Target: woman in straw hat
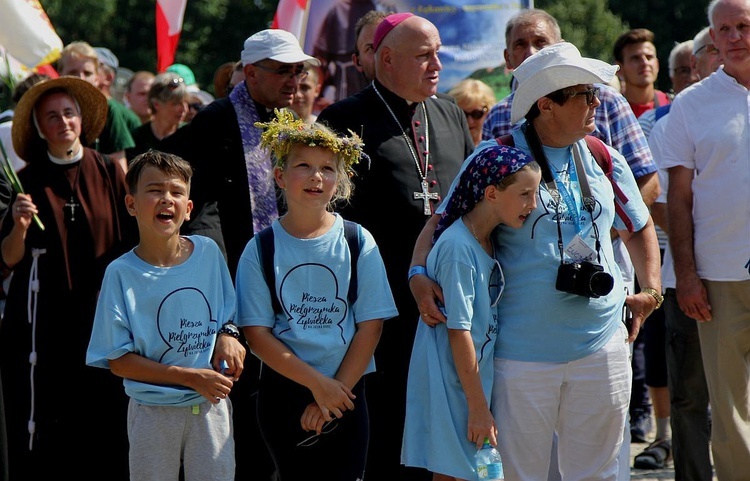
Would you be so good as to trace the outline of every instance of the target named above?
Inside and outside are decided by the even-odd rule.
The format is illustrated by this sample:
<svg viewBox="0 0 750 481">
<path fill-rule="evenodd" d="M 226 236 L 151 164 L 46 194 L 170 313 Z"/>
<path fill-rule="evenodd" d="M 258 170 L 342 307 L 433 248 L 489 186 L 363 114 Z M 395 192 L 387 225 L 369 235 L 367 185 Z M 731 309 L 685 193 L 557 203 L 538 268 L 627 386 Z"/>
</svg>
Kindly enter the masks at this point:
<svg viewBox="0 0 750 481">
<path fill-rule="evenodd" d="M 80 479 L 127 479 L 127 440 L 125 418 L 127 400 L 118 381 L 106 372 L 85 366 L 85 354 L 93 321 L 96 299 L 106 265 L 136 243 L 135 224 L 125 209 L 126 178 L 120 166 L 85 145 L 95 140 L 106 122 L 107 102 L 103 94 L 90 83 L 70 76 L 34 84 L 21 98 L 15 111 L 12 135 L 14 149 L 29 163 L 18 175 L 25 193 L 16 194 L 0 231 L 0 251 L 2 262 L 14 271 L 0 332 L 0 366 L 3 378 L 10 459 L 11 479 L 43 479 L 51 467 Z M 100 469 L 101 463 L 85 461 L 94 459 L 107 460 L 108 470 L 105 476 Z M 87 440 L 83 446 L 71 441 L 71 436 Z M 35 223 L 35 214 L 42 224 Z"/>
<path fill-rule="evenodd" d="M 583 57 L 571 43 L 559 43 L 543 49 L 526 59 L 513 73 L 519 84 L 514 96 L 511 113 L 513 123 L 526 119 L 503 141 L 531 154 L 542 167 L 543 177 L 536 207 L 520 230 L 500 225 L 493 233 L 506 282 L 502 300 L 498 303 L 499 327 L 495 349 L 492 409 L 498 429 L 498 445 L 504 461 L 506 480 L 547 480 L 554 435 L 558 436 L 557 458 L 562 480 L 616 480 L 618 471 L 617 454 L 623 439 L 631 382 L 628 341 L 635 338 L 643 321 L 660 303 L 659 249 L 649 211 L 640 196 L 636 182 L 622 155 L 595 139 L 585 140 L 595 130 L 594 115 L 599 104 L 595 83 L 608 83 L 618 67 Z M 612 227 L 622 237 L 631 256 L 642 290 L 636 295 L 626 295 L 621 274 L 614 257 L 610 233 Z M 431 292 L 440 288 L 425 275 L 415 275 L 410 284 L 426 322 L 434 324 L 443 320 Z M 415 251 L 415 265 L 425 258 L 439 214 L 435 215 L 422 232 Z M 609 181 L 596 158 L 612 157 L 614 182 Z M 634 315 L 630 331 L 622 321 L 625 302 Z"/>
</svg>

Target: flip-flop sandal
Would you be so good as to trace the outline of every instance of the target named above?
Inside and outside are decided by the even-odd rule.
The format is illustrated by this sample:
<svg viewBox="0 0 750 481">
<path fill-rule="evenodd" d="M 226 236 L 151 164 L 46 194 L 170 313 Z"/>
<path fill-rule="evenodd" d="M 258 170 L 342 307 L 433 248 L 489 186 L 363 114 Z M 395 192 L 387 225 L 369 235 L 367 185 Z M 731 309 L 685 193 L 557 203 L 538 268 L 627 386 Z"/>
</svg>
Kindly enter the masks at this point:
<svg viewBox="0 0 750 481">
<path fill-rule="evenodd" d="M 655 441 L 634 458 L 634 468 L 639 469 L 661 469 L 665 467 L 668 460 L 671 459 L 671 441 L 667 440 L 659 440 Z"/>
</svg>

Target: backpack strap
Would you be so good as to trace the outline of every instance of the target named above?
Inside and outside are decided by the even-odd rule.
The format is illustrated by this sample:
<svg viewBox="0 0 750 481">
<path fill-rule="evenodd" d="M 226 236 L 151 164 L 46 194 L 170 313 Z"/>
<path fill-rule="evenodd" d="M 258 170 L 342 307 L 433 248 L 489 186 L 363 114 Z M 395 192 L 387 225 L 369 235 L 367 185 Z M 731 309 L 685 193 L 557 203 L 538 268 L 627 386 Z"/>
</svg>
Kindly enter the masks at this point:
<svg viewBox="0 0 750 481">
<path fill-rule="evenodd" d="M 496 138 L 496 142 L 500 145 L 504 145 L 512 147 L 515 147 L 515 145 L 513 137 L 511 134 L 507 134 Z"/>
<path fill-rule="evenodd" d="M 344 235 L 349 248 L 351 261 L 350 272 L 351 272 L 348 292 L 347 297 L 350 306 L 353 305 L 357 298 L 358 279 L 357 268 L 358 261 L 361 249 L 361 241 L 358 224 L 354 222 L 344 219 Z"/>
<path fill-rule="evenodd" d="M 611 156 L 605 144 L 598 138 L 592 135 L 586 135 L 585 140 L 590 151 L 597 163 L 602 169 L 611 184 L 616 197 L 615 202 L 615 208 L 616 212 L 624 222 L 629 232 L 634 232 L 634 227 L 632 221 L 625 211 L 623 206 L 629 201 L 627 196 L 618 185 L 613 177 L 613 165 Z M 496 138 L 496 142 L 500 145 L 514 146 L 514 140 L 511 134 L 507 134 Z"/>
<path fill-rule="evenodd" d="M 283 312 L 276 292 L 275 283 L 275 274 L 273 262 L 275 251 L 274 235 L 272 226 L 268 226 L 255 235 L 258 237 L 256 244 L 260 261 L 261 262 L 263 274 L 270 292 L 272 304 L 274 312 L 278 313 Z"/>
<path fill-rule="evenodd" d="M 629 201 L 628 197 L 622 190 L 613 178 L 613 165 L 611 156 L 604 142 L 592 135 L 587 135 L 585 138 L 587 145 L 597 163 L 602 169 L 612 186 L 615 196 L 615 208 L 616 212 L 624 222 L 629 232 L 634 232 L 634 227 L 632 221 L 625 211 L 623 206 Z"/>
<path fill-rule="evenodd" d="M 263 274 L 270 292 L 273 309 L 275 313 L 279 313 L 283 312 L 277 294 L 275 286 L 275 273 L 273 261 L 275 252 L 274 235 L 272 226 L 268 226 L 255 235 L 258 237 L 256 244 Z M 355 222 L 344 220 L 344 235 L 349 248 L 351 264 L 350 268 L 351 272 L 351 277 L 347 297 L 350 307 L 356 301 L 358 284 L 357 263 L 360 254 L 362 240 L 360 236 L 359 227 Z"/>
</svg>

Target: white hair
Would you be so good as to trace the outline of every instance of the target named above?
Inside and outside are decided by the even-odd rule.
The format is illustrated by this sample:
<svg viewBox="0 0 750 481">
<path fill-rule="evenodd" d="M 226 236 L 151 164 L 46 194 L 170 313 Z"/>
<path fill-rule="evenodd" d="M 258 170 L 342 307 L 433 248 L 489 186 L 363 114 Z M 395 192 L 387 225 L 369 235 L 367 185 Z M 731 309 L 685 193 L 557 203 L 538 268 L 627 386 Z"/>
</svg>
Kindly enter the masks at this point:
<svg viewBox="0 0 750 481">
<path fill-rule="evenodd" d="M 691 38 L 690 40 L 684 41 L 675 45 L 670 52 L 668 59 L 669 76 L 672 77 L 674 76 L 674 69 L 676 68 L 677 56 L 684 53 L 692 54 L 693 42 L 694 42 Z"/>
</svg>

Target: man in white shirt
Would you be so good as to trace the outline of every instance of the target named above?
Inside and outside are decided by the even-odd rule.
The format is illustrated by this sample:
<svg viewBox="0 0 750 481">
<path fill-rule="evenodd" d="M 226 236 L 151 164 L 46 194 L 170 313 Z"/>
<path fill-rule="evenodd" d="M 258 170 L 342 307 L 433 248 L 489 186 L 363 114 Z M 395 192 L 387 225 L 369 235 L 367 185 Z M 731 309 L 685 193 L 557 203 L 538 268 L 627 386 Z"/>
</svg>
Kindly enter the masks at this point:
<svg viewBox="0 0 750 481">
<path fill-rule="evenodd" d="M 682 311 L 697 322 L 711 406 L 712 432 L 711 445 L 716 473 L 719 479 L 750 479 L 750 385 L 747 380 L 750 375 L 750 273 L 750 191 L 748 187 L 750 129 L 749 121 L 750 77 L 750 0 L 713 0 L 708 7 L 711 37 L 725 64 L 708 78 L 688 88 L 678 96 L 668 116 L 664 140 L 663 166 L 669 170 L 668 210 L 670 247 L 674 258 L 677 300 Z"/>
</svg>

